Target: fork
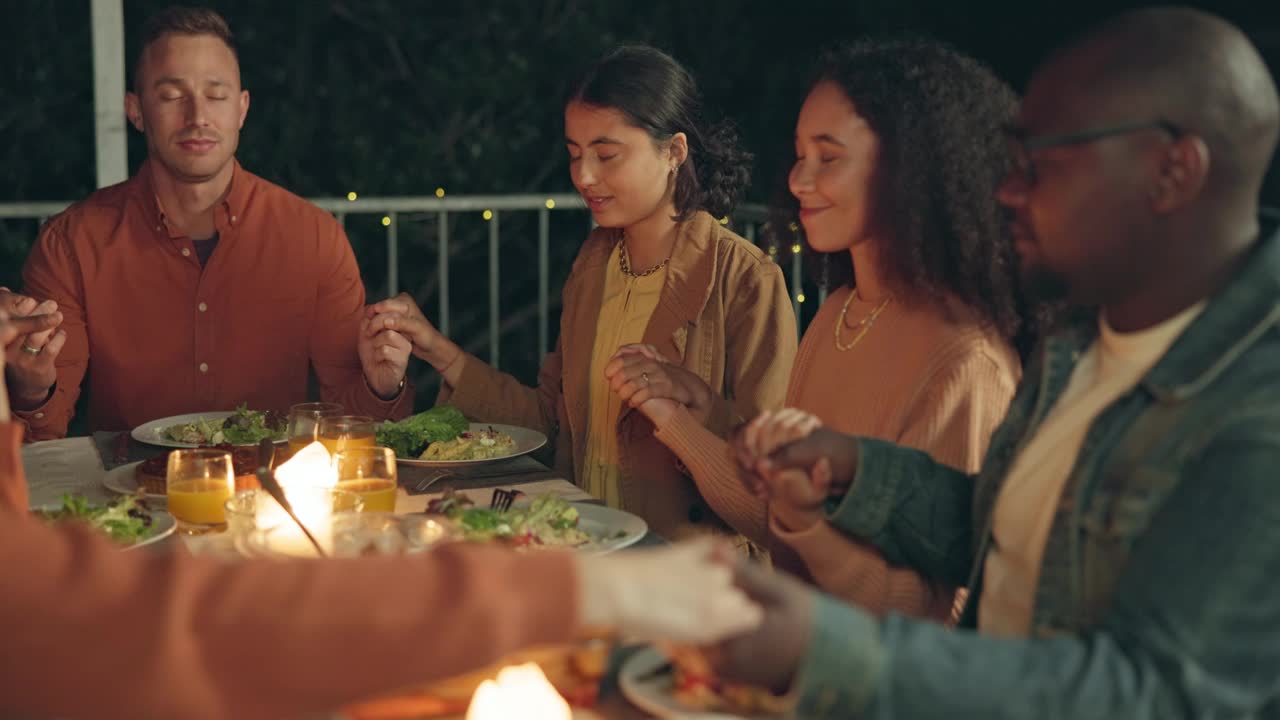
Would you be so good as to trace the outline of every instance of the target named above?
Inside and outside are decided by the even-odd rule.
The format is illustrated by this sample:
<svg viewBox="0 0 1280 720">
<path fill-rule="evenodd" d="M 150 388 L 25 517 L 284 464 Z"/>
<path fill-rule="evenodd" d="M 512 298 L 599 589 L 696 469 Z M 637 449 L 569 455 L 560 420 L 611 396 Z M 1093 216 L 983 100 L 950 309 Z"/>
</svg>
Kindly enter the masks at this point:
<svg viewBox="0 0 1280 720">
<path fill-rule="evenodd" d="M 516 498 L 525 494 L 518 490 L 503 490 L 495 487 L 492 495 L 490 505 L 490 509 L 501 512 L 509 510 Z"/>
</svg>

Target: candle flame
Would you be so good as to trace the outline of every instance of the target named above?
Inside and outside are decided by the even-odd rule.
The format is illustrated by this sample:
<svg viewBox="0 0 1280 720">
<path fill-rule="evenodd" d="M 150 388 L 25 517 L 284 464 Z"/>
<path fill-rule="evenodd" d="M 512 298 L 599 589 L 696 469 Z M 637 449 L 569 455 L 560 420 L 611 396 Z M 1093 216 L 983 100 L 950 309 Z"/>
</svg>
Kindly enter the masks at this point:
<svg viewBox="0 0 1280 720">
<path fill-rule="evenodd" d="M 289 502 L 298 518 L 314 531 L 314 526 L 327 521 L 332 514 L 332 505 L 318 493 L 290 492 L 298 489 L 311 487 L 330 488 L 337 485 L 337 470 L 332 466 L 329 452 L 321 442 L 313 442 L 302 449 L 287 461 L 274 470 L 275 477 L 288 498 Z M 259 512 L 260 525 L 265 527 L 277 525 L 290 520 L 281 508 L 273 502 L 268 502 Z"/>
<path fill-rule="evenodd" d="M 476 691 L 466 715 L 466 720 L 506 720 L 517 717 L 526 720 L 570 720 L 572 714 L 568 704 L 549 682 L 539 667 L 534 662 L 502 669 L 495 680 L 485 680 Z"/>
</svg>

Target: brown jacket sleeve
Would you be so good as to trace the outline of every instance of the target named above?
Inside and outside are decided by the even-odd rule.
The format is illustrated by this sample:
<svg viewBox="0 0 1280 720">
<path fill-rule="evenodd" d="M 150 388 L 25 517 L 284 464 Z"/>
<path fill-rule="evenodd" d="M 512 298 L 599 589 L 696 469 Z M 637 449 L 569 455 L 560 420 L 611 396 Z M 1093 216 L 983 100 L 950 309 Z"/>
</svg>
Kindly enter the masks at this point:
<svg viewBox="0 0 1280 720">
<path fill-rule="evenodd" d="M 250 561 L 232 563 L 180 553 L 122 552 L 94 531 L 75 525 L 52 527 L 6 511 L 0 518 L 0 628 L 5 638 L 5 652 L 0 654 L 0 707 L 16 715 L 112 718 L 283 718 L 321 712 L 382 692 L 478 668 L 523 645 L 566 641 L 574 630 L 577 591 L 571 555 L 552 552 L 520 556 L 491 546 L 461 545 L 440 548 L 422 556 L 316 561 Z M 26 482 L 13 474 L 15 447 L 0 444 L 0 489 Z"/>
<path fill-rule="evenodd" d="M 84 294 L 79 274 L 79 266 L 68 237 L 70 218 L 64 214 L 51 219 L 44 227 L 23 268 L 24 293 L 39 300 L 54 300 L 63 316 L 60 328 L 67 333 L 67 339 L 56 360 L 57 376 L 54 390 L 47 401 L 39 407 L 24 411 L 13 409 L 12 414 L 27 426 L 27 442 L 64 437 L 73 415 L 89 360 L 88 336 L 85 325 Z"/>
<path fill-rule="evenodd" d="M 728 307 L 726 331 L 726 376 L 730 398 L 713 392 L 713 405 L 705 426 L 717 437 L 724 438 L 732 428 L 764 411 L 782 407 L 798 347 L 799 337 L 796 321 L 782 272 L 776 263 L 767 262 L 761 264 L 732 289 L 733 300 Z"/>
<path fill-rule="evenodd" d="M 317 271 L 322 274 L 318 284 L 310 349 L 311 361 L 320 384 L 322 397 L 325 401 L 339 403 L 351 414 L 368 415 L 376 420 L 405 418 L 413 411 L 414 388 L 407 383 L 398 396 L 386 402 L 375 395 L 366 382 L 357 349 L 357 344 L 364 312 L 365 290 L 351 246 L 340 225 L 327 213 L 320 211 L 317 220 Z"/>
<path fill-rule="evenodd" d="M 554 447 L 558 423 L 558 409 L 562 394 L 562 357 L 560 341 L 554 351 L 546 356 L 540 369 L 538 388 L 530 388 L 512 376 L 501 372 L 474 356 L 466 354 L 458 387 L 443 384 L 437 399 L 438 404 L 448 403 L 456 407 L 469 418 L 479 421 L 515 425 L 536 430 L 547 436 L 549 445 Z"/>
</svg>

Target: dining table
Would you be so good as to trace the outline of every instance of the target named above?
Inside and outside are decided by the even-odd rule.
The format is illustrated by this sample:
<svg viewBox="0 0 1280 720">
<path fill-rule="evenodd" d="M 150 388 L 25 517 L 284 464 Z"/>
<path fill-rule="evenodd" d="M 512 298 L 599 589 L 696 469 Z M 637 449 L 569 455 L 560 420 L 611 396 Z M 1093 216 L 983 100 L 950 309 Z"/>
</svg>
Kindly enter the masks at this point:
<svg viewBox="0 0 1280 720">
<path fill-rule="evenodd" d="M 140 443 L 123 433 L 99 432 L 92 436 L 72 437 L 28 444 L 22 448 L 22 459 L 28 480 L 31 508 L 56 505 L 65 494 L 81 495 L 91 502 L 102 503 L 119 496 L 102 483 L 109 470 L 163 454 L 169 450 Z M 430 501 L 449 490 L 466 495 L 479 505 L 486 507 L 495 488 L 519 490 L 530 496 L 554 494 L 570 502 L 601 503 L 542 463 L 527 455 L 473 466 L 442 468 L 401 465 L 398 469 L 396 514 L 423 513 Z M 575 709 L 574 720 L 635 720 L 652 717 L 626 701 L 617 689 L 617 668 L 641 646 L 619 645 L 610 658 L 609 668 L 601 682 L 597 704 L 589 709 Z M 228 533 L 185 534 L 177 533 L 144 549 L 153 552 L 185 552 L 240 559 L 241 555 Z M 667 543 L 664 539 L 649 531 L 631 547 L 650 547 Z M 341 714 L 325 720 L 341 720 Z"/>
</svg>

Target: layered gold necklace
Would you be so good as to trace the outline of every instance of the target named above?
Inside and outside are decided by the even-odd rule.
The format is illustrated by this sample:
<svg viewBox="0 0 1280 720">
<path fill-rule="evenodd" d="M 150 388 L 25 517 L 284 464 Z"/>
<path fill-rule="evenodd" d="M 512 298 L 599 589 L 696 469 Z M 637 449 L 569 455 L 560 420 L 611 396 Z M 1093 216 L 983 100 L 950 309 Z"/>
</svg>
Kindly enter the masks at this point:
<svg viewBox="0 0 1280 720">
<path fill-rule="evenodd" d="M 887 296 L 877 304 L 870 313 L 855 324 L 849 328 L 856 333 L 847 344 L 841 341 L 842 329 L 845 325 L 848 309 L 851 301 L 859 295 L 855 287 L 850 293 L 843 305 L 835 327 L 834 335 L 835 345 L 838 351 L 848 351 L 858 344 L 868 332 L 876 320 L 890 302 L 891 297 Z"/>
<path fill-rule="evenodd" d="M 670 258 L 666 258 L 656 265 L 642 271 L 634 272 L 631 268 L 625 243 L 626 238 L 625 233 L 619 239 L 618 243 L 620 250 L 619 260 L 621 271 L 626 275 L 636 278 L 652 275 L 666 266 Z"/>
</svg>

